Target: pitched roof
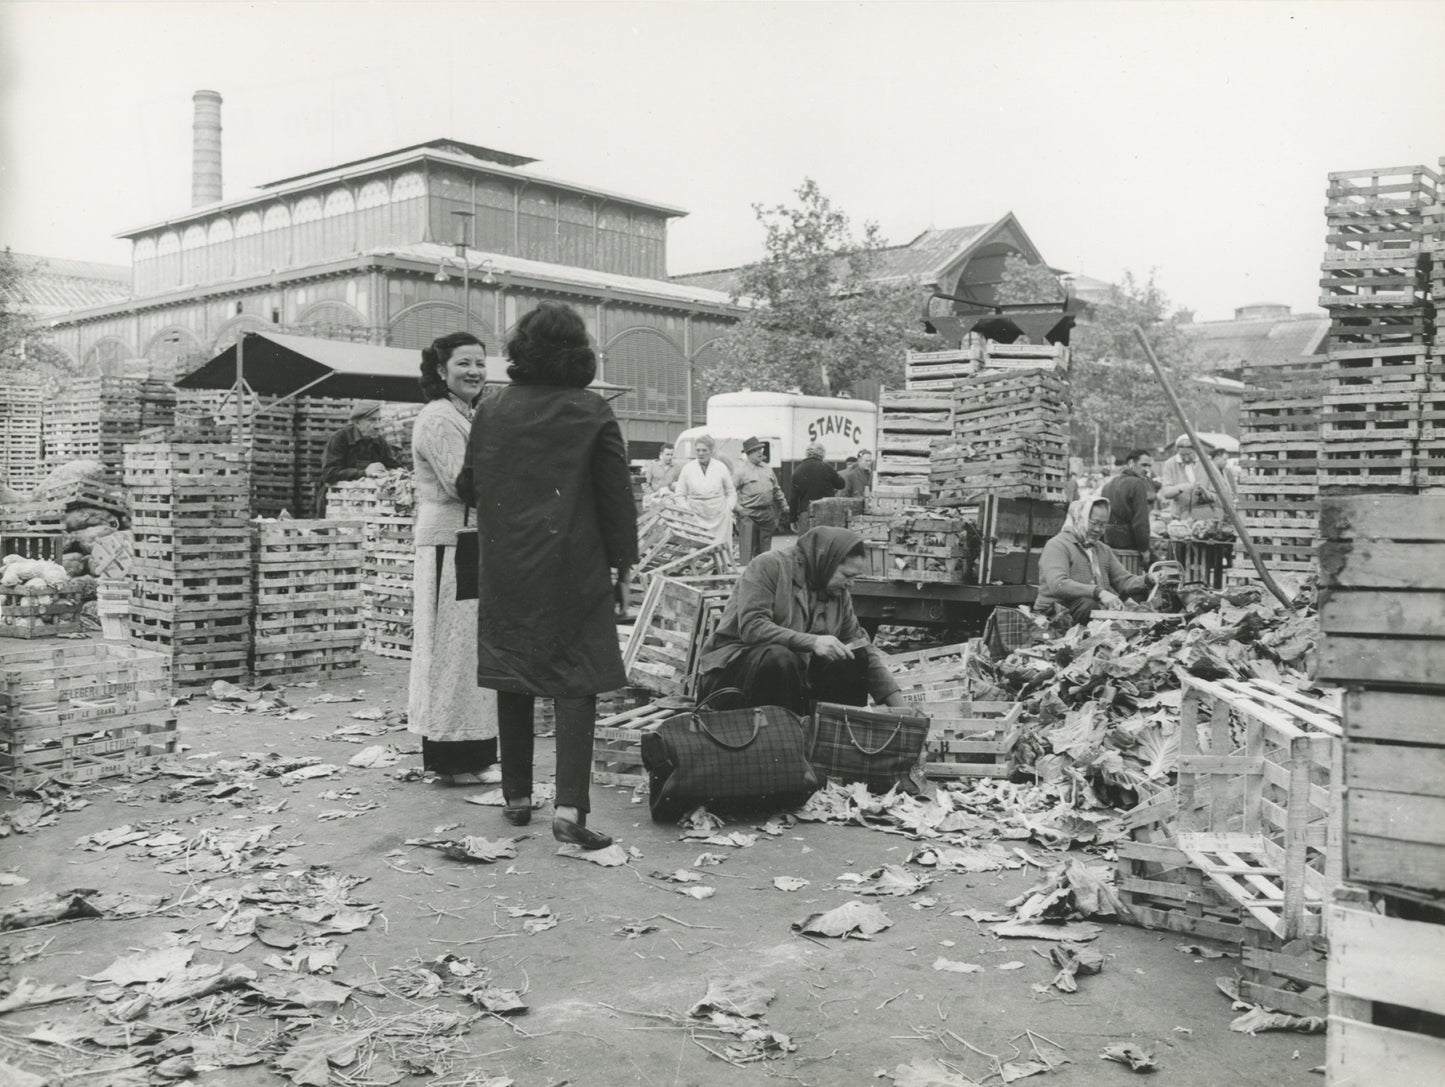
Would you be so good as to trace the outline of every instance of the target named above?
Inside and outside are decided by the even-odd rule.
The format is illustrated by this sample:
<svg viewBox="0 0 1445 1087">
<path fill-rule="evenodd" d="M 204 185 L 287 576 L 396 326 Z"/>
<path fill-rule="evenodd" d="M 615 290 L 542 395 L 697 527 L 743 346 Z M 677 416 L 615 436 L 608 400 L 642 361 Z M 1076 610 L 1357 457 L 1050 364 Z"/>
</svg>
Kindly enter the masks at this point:
<svg viewBox="0 0 1445 1087">
<path fill-rule="evenodd" d="M 942 229 L 928 228 L 907 243 L 877 250 L 873 281 L 885 281 L 912 277 L 927 282 L 937 282 L 987 236 L 1007 226 L 1012 226 L 1022 240 L 1033 246 L 1011 212 L 994 222 Z M 671 281 L 729 293 L 737 291 L 743 269 L 739 267 L 671 276 Z"/>
<path fill-rule="evenodd" d="M 1324 314 L 1295 314 L 1288 317 L 1200 322 L 1180 326 L 1183 331 L 1197 339 L 1204 358 L 1229 368 L 1295 359 L 1319 354 L 1331 321 Z"/>
<path fill-rule="evenodd" d="M 24 307 L 36 316 L 47 317 L 74 310 L 122 301 L 131 297 L 132 272 L 128 266 L 79 261 L 12 252 L 11 256 L 23 273 L 16 290 L 6 291 L 6 300 Z"/>
</svg>

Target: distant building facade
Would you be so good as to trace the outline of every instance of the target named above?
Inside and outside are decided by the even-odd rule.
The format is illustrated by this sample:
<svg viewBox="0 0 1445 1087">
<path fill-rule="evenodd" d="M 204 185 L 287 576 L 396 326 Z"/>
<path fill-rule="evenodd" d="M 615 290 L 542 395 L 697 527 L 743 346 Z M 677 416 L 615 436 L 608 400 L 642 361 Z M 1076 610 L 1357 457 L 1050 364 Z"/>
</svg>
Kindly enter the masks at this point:
<svg viewBox="0 0 1445 1087">
<path fill-rule="evenodd" d="M 725 292 L 666 280 L 666 224 L 683 209 L 547 178 L 525 168 L 535 160 L 449 139 L 439 139 L 269 183 L 240 197 L 221 201 L 219 187 L 219 100 L 216 96 L 214 140 L 197 139 L 195 208 L 118 234 L 134 244 L 128 297 L 70 309 L 51 320 L 54 343 L 91 373 L 146 368 L 153 377 L 177 377 L 231 344 L 245 331 L 266 329 L 419 349 L 442 333 L 468 328 L 498 354 L 507 333 L 525 313 L 546 299 L 565 301 L 581 313 L 600 351 L 604 378 L 633 390 L 613 403 L 629 441 L 668 441 L 704 411 L 694 397 L 695 379 L 716 357 L 718 340 L 743 312 Z M 466 238 L 466 275 L 452 244 Z M 203 123 L 201 93 L 197 95 L 197 129 Z M 213 142 L 215 162 L 201 162 Z"/>
</svg>

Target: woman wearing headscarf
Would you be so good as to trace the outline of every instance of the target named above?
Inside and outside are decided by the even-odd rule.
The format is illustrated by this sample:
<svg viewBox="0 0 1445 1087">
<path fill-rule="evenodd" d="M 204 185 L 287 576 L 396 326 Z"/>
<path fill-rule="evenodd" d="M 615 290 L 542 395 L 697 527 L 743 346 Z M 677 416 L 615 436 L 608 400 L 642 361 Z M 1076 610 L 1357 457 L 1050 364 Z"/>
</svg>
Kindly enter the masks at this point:
<svg viewBox="0 0 1445 1087">
<path fill-rule="evenodd" d="M 747 565 L 725 607 L 719 627 L 705 646 L 700 666 L 699 699 L 723 688 L 740 688 L 748 706 L 781 705 L 801 715 L 809 712 L 810 701 L 825 701 L 861 705 L 869 694 L 876 703 L 899 707 L 905 703 L 881 653 L 869 640 L 855 616 L 849 590 L 853 580 L 867 571 L 863 538 L 843 528 L 818 527 L 801 534 L 794 546 L 761 553 Z"/>
<path fill-rule="evenodd" d="M 695 459 L 682 467 L 673 488 L 676 495 L 686 500 L 690 511 L 717 542 L 730 545 L 733 527 L 733 511 L 737 502 L 736 488 L 731 471 L 727 464 L 714 457 L 714 440 L 710 435 L 702 434 L 693 439 Z"/>
<path fill-rule="evenodd" d="M 635 509 L 625 443 L 608 402 L 588 389 L 598 366 L 582 317 L 563 303 L 543 303 L 519 321 L 507 345 L 511 383 L 478 404 L 458 489 L 476 499 L 480 551 L 476 665 L 478 685 L 497 692 L 504 818 L 518 827 L 531 821 L 534 747 L 533 716 L 535 696 L 556 700 L 556 797 L 552 831 L 557 840 L 597 850 L 611 844 L 611 837 L 586 827 L 597 694 L 627 685 L 618 642 L 614 598 L 626 604 L 626 585 L 638 557 Z"/>
<path fill-rule="evenodd" d="M 421 389 L 428 402 L 413 424 L 412 446 L 417 505 L 413 591 L 413 650 L 409 679 L 408 718 L 410 731 L 422 735 L 423 766 L 442 785 L 494 784 L 502 780 L 497 764 L 497 703 L 494 691 L 477 692 L 471 676 L 476 660 L 476 599 L 457 600 L 455 560 L 457 532 L 464 525 L 466 505 L 455 484 L 463 463 L 475 405 L 486 384 L 486 351 L 481 339 L 462 330 L 438 338 L 421 352 Z"/>
<path fill-rule="evenodd" d="M 1109 521 L 1110 503 L 1105 498 L 1079 499 L 1070 505 L 1063 530 L 1045 544 L 1039 563 L 1040 590 L 1036 602 L 1037 610 L 1051 610 L 1055 605 L 1068 611 L 1074 622 L 1086 622 L 1096 607 L 1118 608 L 1124 597 L 1145 595 L 1152 584 L 1148 576 L 1131 574 L 1102 540 Z"/>
</svg>

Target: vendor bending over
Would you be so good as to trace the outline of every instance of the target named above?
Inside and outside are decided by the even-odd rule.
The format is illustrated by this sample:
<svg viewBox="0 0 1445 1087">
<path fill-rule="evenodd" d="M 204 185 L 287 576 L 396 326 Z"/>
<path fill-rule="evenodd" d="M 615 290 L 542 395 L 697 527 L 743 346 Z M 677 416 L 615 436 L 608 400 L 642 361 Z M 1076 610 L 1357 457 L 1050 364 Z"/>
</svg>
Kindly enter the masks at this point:
<svg viewBox="0 0 1445 1087">
<path fill-rule="evenodd" d="M 722 688 L 740 688 L 747 706 L 780 705 L 804 716 L 813 700 L 862 706 L 870 694 L 875 702 L 897 707 L 906 705 L 880 651 L 872 645 L 856 618 L 848 588 L 867 568 L 863 538 L 838 527 L 815 527 L 801 534 L 794 546 L 762 553 L 749 562 L 725 607 L 719 626 L 704 648 L 700 669 L 699 700 Z"/>
<path fill-rule="evenodd" d="M 1068 611 L 1075 623 L 1086 622 L 1096 607 L 1118 608 L 1126 597 L 1143 597 L 1152 584 L 1147 575 L 1130 574 L 1102 539 L 1109 522 L 1110 502 L 1102 498 L 1076 500 L 1070 505 L 1064 528 L 1044 546 L 1039 565 L 1040 590 L 1036 603 L 1036 610 L 1045 611 L 1055 605 Z"/>
</svg>

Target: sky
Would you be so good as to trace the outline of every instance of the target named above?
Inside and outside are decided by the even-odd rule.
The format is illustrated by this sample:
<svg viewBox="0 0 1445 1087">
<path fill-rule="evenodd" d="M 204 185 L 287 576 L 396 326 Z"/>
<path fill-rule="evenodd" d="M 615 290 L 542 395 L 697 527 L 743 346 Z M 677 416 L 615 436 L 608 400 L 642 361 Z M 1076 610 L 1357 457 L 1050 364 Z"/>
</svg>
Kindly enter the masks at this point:
<svg viewBox="0 0 1445 1087">
<path fill-rule="evenodd" d="M 1154 274 L 1172 301 L 1204 320 L 1229 318 L 1238 305 L 1271 302 L 1315 310 L 1327 172 L 1439 161 L 1445 154 L 1445 2 L 965 2 L 511 2 L 85 2 L 0 0 L 0 245 L 45 256 L 128 264 L 130 246 L 112 235 L 189 208 L 192 91 L 207 87 L 223 94 L 223 182 L 228 198 L 267 181 L 444 135 L 536 158 L 541 174 L 687 208 L 669 230 L 669 273 L 738 266 L 760 256 L 762 236 L 752 205 L 785 203 L 808 177 L 857 225 L 876 221 L 888 242 L 902 245 L 924 230 L 993 221 L 1012 210 L 1049 264 L 1105 280 Z"/>
</svg>

